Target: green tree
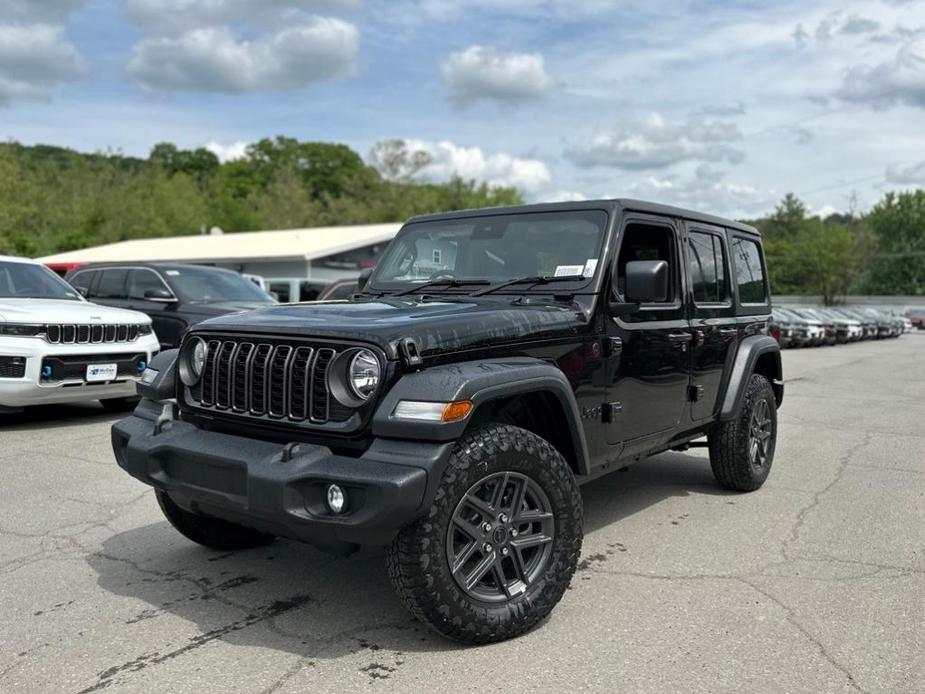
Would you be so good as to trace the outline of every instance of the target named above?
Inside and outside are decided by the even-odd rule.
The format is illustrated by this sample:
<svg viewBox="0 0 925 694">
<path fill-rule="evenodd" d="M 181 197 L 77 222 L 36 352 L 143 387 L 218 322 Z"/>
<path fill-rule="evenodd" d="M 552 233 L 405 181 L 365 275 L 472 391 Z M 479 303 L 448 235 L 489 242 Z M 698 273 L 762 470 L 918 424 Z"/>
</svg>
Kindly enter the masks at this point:
<svg viewBox="0 0 925 694">
<path fill-rule="evenodd" d="M 913 192 L 888 193 L 869 213 L 867 220 L 876 239 L 877 251 L 868 263 L 867 290 L 875 294 L 901 294 L 920 295 L 925 294 L 925 191 L 918 190 Z"/>
</svg>

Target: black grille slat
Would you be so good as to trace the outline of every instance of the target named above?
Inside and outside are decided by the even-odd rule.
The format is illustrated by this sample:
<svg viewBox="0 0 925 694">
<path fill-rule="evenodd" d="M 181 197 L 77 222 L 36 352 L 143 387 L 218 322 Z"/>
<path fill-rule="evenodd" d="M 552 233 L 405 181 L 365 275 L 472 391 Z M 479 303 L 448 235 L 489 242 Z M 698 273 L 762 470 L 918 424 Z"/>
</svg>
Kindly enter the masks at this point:
<svg viewBox="0 0 925 694">
<path fill-rule="evenodd" d="M 92 325 L 91 328 L 91 342 L 96 343 L 101 343 L 103 340 L 103 325 Z"/>
<path fill-rule="evenodd" d="M 242 413 L 249 409 L 248 397 L 250 390 L 251 365 L 254 348 L 253 343 L 243 343 L 239 345 L 232 364 L 232 409 Z"/>
<path fill-rule="evenodd" d="M 128 325 L 119 325 L 117 328 L 117 332 L 116 341 L 122 342 L 127 341 L 128 333 Z"/>
<path fill-rule="evenodd" d="M 289 418 L 295 420 L 303 420 L 308 417 L 309 379 L 309 369 L 314 349 L 307 347 L 298 347 L 293 356 L 290 369 L 289 406 Z"/>
<path fill-rule="evenodd" d="M 66 343 L 74 343 L 76 338 L 76 327 L 73 325 L 63 325 L 62 328 L 61 342 Z"/>
<path fill-rule="evenodd" d="M 319 423 L 327 422 L 329 415 L 329 396 L 327 381 L 327 372 L 336 353 L 334 349 L 324 348 L 318 350 L 312 366 L 310 392 L 310 407 L 311 421 Z"/>
<path fill-rule="evenodd" d="M 275 348 L 270 362 L 269 375 L 269 398 L 268 411 L 271 416 L 278 417 L 283 417 L 287 415 L 288 389 L 288 371 L 289 361 L 292 355 L 292 347 L 285 345 L 280 345 Z"/>
<path fill-rule="evenodd" d="M 217 369 L 214 388 L 215 390 L 215 404 L 220 408 L 229 408 L 231 404 L 231 365 L 236 347 L 235 343 L 228 341 L 221 343 L 216 358 L 216 369 Z"/>
<path fill-rule="evenodd" d="M 116 327 L 115 325 L 106 325 L 104 328 L 104 342 L 115 342 Z"/>
<path fill-rule="evenodd" d="M 215 403 L 214 384 L 215 380 L 216 360 L 220 343 L 216 339 L 207 343 L 207 352 L 206 359 L 200 381 L 201 387 L 201 401 L 203 405 L 210 406 Z"/>
<path fill-rule="evenodd" d="M 76 325 L 77 341 L 79 343 L 88 343 L 90 339 L 90 325 Z"/>
<path fill-rule="evenodd" d="M 272 346 L 267 344 L 261 344 L 256 348 L 251 371 L 251 411 L 258 416 L 266 413 L 267 405 L 267 399 L 268 363 L 272 350 Z"/>
<path fill-rule="evenodd" d="M 50 324 L 46 326 L 46 338 L 48 342 L 52 343 L 56 343 L 60 342 L 61 336 L 61 325 L 56 325 Z"/>
</svg>

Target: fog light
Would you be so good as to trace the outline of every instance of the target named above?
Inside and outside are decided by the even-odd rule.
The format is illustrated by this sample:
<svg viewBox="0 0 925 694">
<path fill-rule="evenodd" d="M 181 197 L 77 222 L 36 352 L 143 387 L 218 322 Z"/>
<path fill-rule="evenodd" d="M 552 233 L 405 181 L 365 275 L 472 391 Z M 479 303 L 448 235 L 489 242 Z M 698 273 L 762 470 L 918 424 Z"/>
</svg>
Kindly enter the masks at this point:
<svg viewBox="0 0 925 694">
<path fill-rule="evenodd" d="M 342 488 L 335 484 L 332 484 L 328 486 L 326 494 L 327 504 L 330 510 L 336 514 L 343 512 L 346 507 L 346 494 Z"/>
<path fill-rule="evenodd" d="M 45 378 L 50 378 L 52 375 L 53 371 L 51 366 L 50 365 L 46 365 L 42 367 L 42 376 Z"/>
<path fill-rule="evenodd" d="M 147 367 L 146 361 L 142 360 L 138 362 L 137 366 L 137 370 L 140 374 L 140 372 L 144 372 Z"/>
</svg>

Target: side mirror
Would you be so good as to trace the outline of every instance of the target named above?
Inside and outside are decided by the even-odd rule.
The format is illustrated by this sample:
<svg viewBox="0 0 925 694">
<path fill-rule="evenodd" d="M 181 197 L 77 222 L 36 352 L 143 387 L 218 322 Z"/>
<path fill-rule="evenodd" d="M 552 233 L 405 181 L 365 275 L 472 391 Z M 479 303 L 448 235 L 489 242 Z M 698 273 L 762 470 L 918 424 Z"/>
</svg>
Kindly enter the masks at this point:
<svg viewBox="0 0 925 694">
<path fill-rule="evenodd" d="M 357 279 L 357 287 L 358 291 L 363 291 L 374 269 L 368 268 L 362 271 L 359 275 Z"/>
<path fill-rule="evenodd" d="M 144 298 L 152 301 L 168 303 L 173 302 L 176 300 L 170 291 L 163 288 L 150 288 L 145 290 L 144 294 Z"/>
<path fill-rule="evenodd" d="M 667 301 L 669 289 L 669 275 L 667 261 L 661 260 L 629 261 L 626 266 L 626 283 L 625 292 L 627 301 L 633 303 L 649 303 Z"/>
<path fill-rule="evenodd" d="M 83 286 L 79 287 L 75 287 L 75 289 L 79 295 L 85 298 L 87 298 L 89 291 L 87 287 L 81 287 Z"/>
</svg>

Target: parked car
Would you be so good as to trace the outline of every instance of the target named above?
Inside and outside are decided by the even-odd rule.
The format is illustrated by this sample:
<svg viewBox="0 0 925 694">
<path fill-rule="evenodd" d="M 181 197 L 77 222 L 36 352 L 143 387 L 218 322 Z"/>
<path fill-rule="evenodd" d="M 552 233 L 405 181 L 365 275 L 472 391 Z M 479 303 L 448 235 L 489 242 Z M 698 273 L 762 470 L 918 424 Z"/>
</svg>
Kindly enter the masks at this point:
<svg viewBox="0 0 925 694">
<path fill-rule="evenodd" d="M 711 469 L 720 485 L 739 492 L 759 489 L 771 472 L 784 387 L 779 344 L 767 334 L 772 310 L 761 238 L 753 226 L 633 199 L 472 210 L 414 218 L 399 231 L 357 300 L 284 305 L 207 320 L 187 333 L 179 350 L 164 351 L 151 366 L 137 410 L 111 430 L 117 465 L 154 489 L 163 513 L 179 532 L 200 545 L 227 550 L 259 546 L 283 535 L 344 554 L 364 545 L 387 545 L 388 573 L 408 610 L 444 636 L 471 644 L 510 639 L 541 623 L 563 596 L 578 565 L 583 535 L 580 484 L 659 452 L 709 443 Z M 432 249 L 448 249 L 435 272 Z"/>
<path fill-rule="evenodd" d="M 773 307 L 772 312 L 770 328 L 770 333 L 778 342 L 784 348 L 791 346 L 793 335 L 794 325 L 792 317 L 789 313 L 777 307 Z"/>
<path fill-rule="evenodd" d="M 878 326 L 877 322 L 874 318 L 855 307 L 839 307 L 831 309 L 848 320 L 856 320 L 861 324 L 862 332 L 862 339 L 876 339 L 878 335 Z"/>
<path fill-rule="evenodd" d="M 905 315 L 910 321 L 914 329 L 925 330 L 925 309 L 917 308 L 919 309 L 909 309 Z"/>
<path fill-rule="evenodd" d="M 822 344 L 825 338 L 825 331 L 821 321 L 803 316 L 792 307 L 780 307 L 773 310 L 790 326 L 791 333 L 789 345 L 794 347 L 805 346 L 816 346 Z"/>
<path fill-rule="evenodd" d="M 0 256 L 0 412 L 11 412 L 32 405 L 98 400 L 109 409 L 122 409 L 135 397 L 135 382 L 159 350 L 159 343 L 152 330 L 151 319 L 139 312 L 100 306 L 88 302 L 67 283 L 47 267 L 28 259 Z"/>
<path fill-rule="evenodd" d="M 835 321 L 831 317 L 826 315 L 817 309 L 805 307 L 793 308 L 793 312 L 811 322 L 812 325 L 821 327 L 822 331 L 821 337 L 812 344 L 818 345 L 833 345 L 837 342 Z"/>
<path fill-rule="evenodd" d="M 162 349 L 178 346 L 181 336 L 191 326 L 207 318 L 265 307 L 275 303 L 272 297 L 252 281 L 233 271 L 198 265 L 159 263 L 126 263 L 122 264 L 97 264 L 85 265 L 67 274 L 66 279 L 85 297 L 99 304 L 141 311 L 151 318 Z"/>
</svg>

